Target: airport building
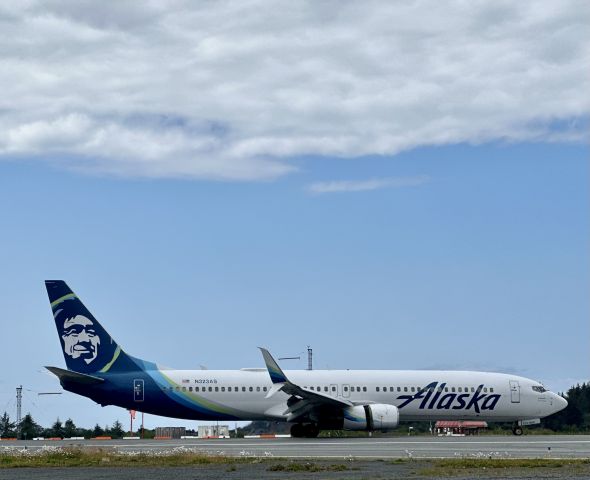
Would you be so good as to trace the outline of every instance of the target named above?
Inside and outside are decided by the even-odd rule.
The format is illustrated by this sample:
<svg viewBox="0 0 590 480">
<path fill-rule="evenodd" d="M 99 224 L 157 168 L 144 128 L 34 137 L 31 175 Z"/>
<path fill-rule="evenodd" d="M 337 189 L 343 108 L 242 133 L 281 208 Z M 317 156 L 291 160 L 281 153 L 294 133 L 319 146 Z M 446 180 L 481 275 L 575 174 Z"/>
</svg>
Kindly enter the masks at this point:
<svg viewBox="0 0 590 480">
<path fill-rule="evenodd" d="M 229 438 L 229 425 L 199 425 L 198 430 L 198 438 Z"/>
<path fill-rule="evenodd" d="M 487 422 L 483 421 L 437 421 L 435 425 L 435 430 L 438 436 L 451 435 L 456 435 L 460 436 L 469 435 L 477 435 L 482 430 L 488 427 Z"/>
<path fill-rule="evenodd" d="M 186 435 L 186 427 L 157 427 L 155 431 L 155 438 L 166 439 L 180 439 L 181 437 Z"/>
<path fill-rule="evenodd" d="M 189 431 L 184 427 L 157 427 L 155 430 L 155 438 L 160 439 L 170 439 L 195 438 L 193 433 L 197 433 L 198 438 L 229 438 L 229 425 L 199 425 L 197 432 Z"/>
</svg>

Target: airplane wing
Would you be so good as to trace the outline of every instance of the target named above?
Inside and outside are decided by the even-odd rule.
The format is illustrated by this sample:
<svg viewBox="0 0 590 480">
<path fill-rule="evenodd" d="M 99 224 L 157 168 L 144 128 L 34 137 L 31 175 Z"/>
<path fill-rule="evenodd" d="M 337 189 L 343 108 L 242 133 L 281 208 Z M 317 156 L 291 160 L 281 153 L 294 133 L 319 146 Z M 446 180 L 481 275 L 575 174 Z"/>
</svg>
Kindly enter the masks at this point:
<svg viewBox="0 0 590 480">
<path fill-rule="evenodd" d="M 269 391 L 266 397 L 270 398 L 280 390 L 291 396 L 287 403 L 288 407 L 283 414 L 288 415 L 287 422 L 295 422 L 305 417 L 311 416 L 317 411 L 329 409 L 340 409 L 354 405 L 348 400 L 337 398 L 318 392 L 303 388 L 289 381 L 287 377 L 269 352 L 265 348 L 259 347 L 261 351 L 273 385 Z"/>
</svg>

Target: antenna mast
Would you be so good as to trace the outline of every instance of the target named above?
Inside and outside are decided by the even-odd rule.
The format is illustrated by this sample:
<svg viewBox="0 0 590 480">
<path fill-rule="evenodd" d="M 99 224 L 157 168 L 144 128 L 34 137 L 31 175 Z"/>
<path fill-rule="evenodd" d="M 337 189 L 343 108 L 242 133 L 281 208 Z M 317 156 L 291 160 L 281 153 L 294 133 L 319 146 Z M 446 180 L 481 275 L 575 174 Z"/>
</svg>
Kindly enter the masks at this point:
<svg viewBox="0 0 590 480">
<path fill-rule="evenodd" d="M 21 419 L 22 411 L 22 385 L 20 385 L 20 386 L 16 388 L 16 402 L 17 414 L 16 418 L 17 426 L 17 438 L 21 439 L 21 423 L 22 417 Z"/>
</svg>

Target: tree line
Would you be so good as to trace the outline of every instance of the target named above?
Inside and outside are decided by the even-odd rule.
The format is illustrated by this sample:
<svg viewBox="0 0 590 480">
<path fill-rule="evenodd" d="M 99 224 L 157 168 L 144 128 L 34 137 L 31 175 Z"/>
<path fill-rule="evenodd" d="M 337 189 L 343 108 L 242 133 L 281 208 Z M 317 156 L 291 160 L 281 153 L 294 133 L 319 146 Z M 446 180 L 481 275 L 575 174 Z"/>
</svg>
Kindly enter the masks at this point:
<svg viewBox="0 0 590 480">
<path fill-rule="evenodd" d="M 12 422 L 6 411 L 0 418 L 0 438 L 10 438 L 31 439 L 38 437 L 49 438 L 65 438 L 80 437 L 89 438 L 105 436 L 109 436 L 113 438 L 121 438 L 126 434 L 120 421 L 116 420 L 111 426 L 102 427 L 97 423 L 94 428 L 90 429 L 77 427 L 72 419 L 67 419 L 64 423 L 58 418 L 51 427 L 45 428 L 36 423 L 31 414 L 29 412 L 22 420 L 20 426 L 20 437 L 16 422 Z"/>
<path fill-rule="evenodd" d="M 568 406 L 565 409 L 542 420 L 542 425 L 550 430 L 562 432 L 586 432 L 590 431 L 590 382 L 576 385 L 570 388 L 564 397 L 568 402 Z"/>
<path fill-rule="evenodd" d="M 590 383 L 584 383 L 571 387 L 564 396 L 569 403 L 565 409 L 542 420 L 541 427 L 557 432 L 590 432 Z M 97 423 L 93 429 L 80 428 L 75 425 L 71 418 L 62 423 L 58 418 L 50 428 L 45 428 L 37 424 L 29 413 L 22 419 L 20 427 L 20 439 L 29 439 L 40 437 L 48 438 L 57 437 L 62 438 L 81 437 L 90 438 L 104 436 L 109 436 L 113 438 L 122 438 L 126 432 L 121 423 L 117 420 L 110 426 L 101 427 Z M 16 438 L 18 430 L 16 423 L 12 421 L 5 411 L 0 420 L 0 438 Z M 413 422 L 402 426 L 412 425 L 418 431 L 428 431 L 428 422 Z M 275 422 L 264 422 L 266 428 L 272 430 L 281 427 Z M 154 430 L 144 430 L 144 438 L 154 437 Z M 511 424 L 499 424 L 496 428 L 511 428 Z M 251 427 L 258 426 L 263 422 L 252 422 Z M 243 430 L 248 432 L 248 425 Z"/>
</svg>

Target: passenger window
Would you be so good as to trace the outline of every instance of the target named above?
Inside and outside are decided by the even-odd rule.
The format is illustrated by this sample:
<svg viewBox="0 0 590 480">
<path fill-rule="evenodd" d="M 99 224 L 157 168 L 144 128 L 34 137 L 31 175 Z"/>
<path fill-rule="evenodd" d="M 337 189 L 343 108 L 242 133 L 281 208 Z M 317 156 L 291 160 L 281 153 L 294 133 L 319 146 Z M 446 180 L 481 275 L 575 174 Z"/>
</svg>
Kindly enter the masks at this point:
<svg viewBox="0 0 590 480">
<path fill-rule="evenodd" d="M 193 387 L 191 385 L 189 388 L 190 393 L 191 392 L 193 391 Z"/>
<path fill-rule="evenodd" d="M 491 386 L 489 390 L 490 390 L 490 393 L 493 393 L 494 391 L 494 390 Z"/>
<path fill-rule="evenodd" d="M 376 387 L 376 392 L 379 392 L 380 391 L 380 387 Z"/>
<path fill-rule="evenodd" d="M 335 386 L 331 386 L 333 387 L 331 388 L 333 392 L 336 392 L 336 387 Z"/>
<path fill-rule="evenodd" d="M 357 392 L 360 392 L 361 390 L 361 388 L 360 387 L 356 387 Z"/>
<path fill-rule="evenodd" d="M 487 387 L 484 387 L 483 391 L 484 389 L 484 393 L 487 393 L 488 390 Z"/>
<path fill-rule="evenodd" d="M 383 387 L 383 392 L 387 392 L 387 387 Z"/>
<path fill-rule="evenodd" d="M 458 387 L 458 392 L 461 393 L 462 391 L 462 387 Z"/>
<path fill-rule="evenodd" d="M 186 387 L 183 386 L 182 389 L 183 393 L 184 392 L 186 391 Z"/>
<path fill-rule="evenodd" d="M 222 393 L 223 392 L 225 391 L 225 387 L 222 386 L 221 389 Z"/>
<path fill-rule="evenodd" d="M 366 392 L 367 391 L 367 387 L 363 387 L 363 392 Z"/>
<path fill-rule="evenodd" d="M 321 391 L 321 387 L 319 386 L 317 386 L 317 390 L 318 392 Z"/>
<path fill-rule="evenodd" d="M 249 389 L 250 392 L 253 392 L 253 387 L 250 386 Z"/>
<path fill-rule="evenodd" d="M 473 387 L 471 387 L 471 392 L 474 392 L 475 390 L 475 388 Z"/>
<path fill-rule="evenodd" d="M 260 392 L 260 388 L 258 385 L 256 388 L 257 393 L 258 392 Z"/>
<path fill-rule="evenodd" d="M 343 390 L 346 392 L 348 392 L 348 387 L 346 386 L 342 388 L 344 389 Z"/>
<path fill-rule="evenodd" d="M 447 388 L 446 386 L 444 389 L 445 392 L 448 392 L 449 390 L 448 386 Z"/>
<path fill-rule="evenodd" d="M 180 387 L 176 386 L 175 388 L 177 392 L 180 391 Z"/>
<path fill-rule="evenodd" d="M 265 392 L 267 391 L 267 387 L 265 385 L 263 388 L 264 393 Z"/>
<path fill-rule="evenodd" d="M 394 387 L 392 387 L 394 386 L 390 387 L 390 392 L 393 392 L 394 391 Z"/>
<path fill-rule="evenodd" d="M 408 392 L 408 387 L 404 387 L 404 392 Z"/>
<path fill-rule="evenodd" d="M 455 387 L 452 387 L 451 390 L 453 392 L 455 392 Z"/>
<path fill-rule="evenodd" d="M 414 392 L 415 391 L 415 387 L 411 387 L 411 392 Z"/>
<path fill-rule="evenodd" d="M 211 392 L 213 391 L 212 387 L 208 387 L 208 391 Z"/>
<path fill-rule="evenodd" d="M 230 386 L 228 386 L 227 389 L 228 392 L 231 392 L 232 391 L 232 387 Z"/>
<path fill-rule="evenodd" d="M 400 392 L 401 392 L 401 387 L 397 387 L 397 391 Z"/>
<path fill-rule="evenodd" d="M 239 392 L 239 387 L 235 386 L 234 389 L 235 392 Z"/>
<path fill-rule="evenodd" d="M 215 392 L 218 392 L 219 391 L 219 387 L 215 387 Z"/>
<path fill-rule="evenodd" d="M 326 392 L 328 392 L 328 388 L 326 385 L 324 388 L 325 393 Z"/>
<path fill-rule="evenodd" d="M 243 386 L 242 388 L 242 392 L 246 392 L 246 387 Z"/>
<path fill-rule="evenodd" d="M 199 387 L 197 386 L 195 386 L 195 392 L 199 392 Z"/>
</svg>

